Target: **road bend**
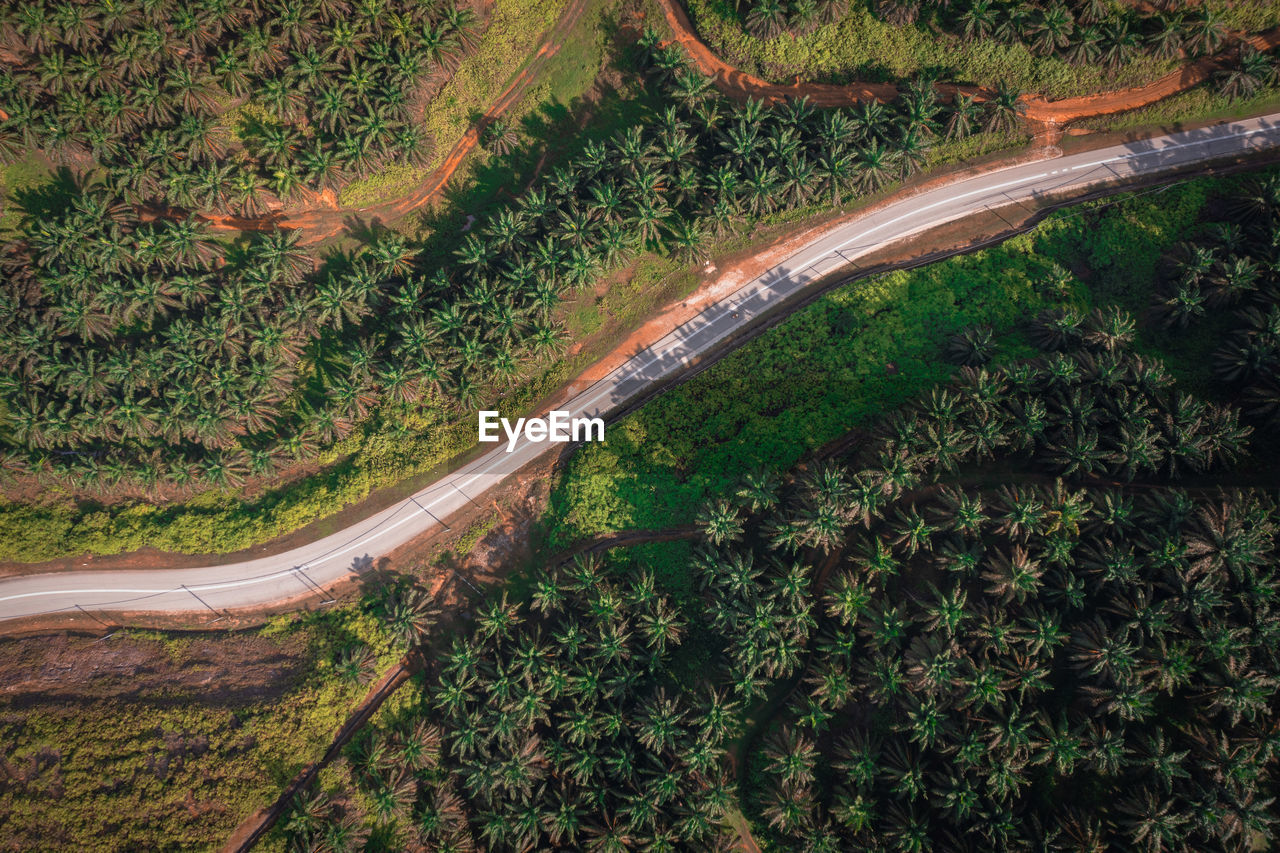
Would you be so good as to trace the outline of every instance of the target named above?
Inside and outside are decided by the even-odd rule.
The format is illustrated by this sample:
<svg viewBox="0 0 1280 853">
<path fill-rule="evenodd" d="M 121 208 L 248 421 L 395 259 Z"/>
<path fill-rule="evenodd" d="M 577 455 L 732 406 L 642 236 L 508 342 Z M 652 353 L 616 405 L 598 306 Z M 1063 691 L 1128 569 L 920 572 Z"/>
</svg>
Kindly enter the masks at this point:
<svg viewBox="0 0 1280 853">
<path fill-rule="evenodd" d="M 667 381 L 736 332 L 795 298 L 799 292 L 878 248 L 976 213 L 1026 202 L 1070 197 L 1112 182 L 1121 185 L 1167 172 L 1280 148 L 1280 113 L 995 170 L 909 195 L 828 230 L 790 258 L 707 308 L 560 406 L 572 417 L 602 417 L 658 384 Z M 520 439 L 509 453 L 505 439 L 483 455 L 391 507 L 335 533 L 280 554 L 208 567 L 136 570 L 92 570 L 18 576 L 0 580 L 0 620 L 74 612 L 124 612 L 217 613 L 326 598 L 325 589 L 373 564 L 378 558 L 440 526 L 554 445 Z"/>
</svg>

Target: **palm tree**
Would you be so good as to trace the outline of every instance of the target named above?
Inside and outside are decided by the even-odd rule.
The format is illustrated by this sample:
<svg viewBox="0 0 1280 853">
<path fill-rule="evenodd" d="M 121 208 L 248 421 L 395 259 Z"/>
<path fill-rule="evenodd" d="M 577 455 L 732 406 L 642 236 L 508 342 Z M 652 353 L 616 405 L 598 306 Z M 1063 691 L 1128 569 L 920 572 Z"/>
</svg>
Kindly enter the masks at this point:
<svg viewBox="0 0 1280 853">
<path fill-rule="evenodd" d="M 945 351 L 946 359 L 956 364 L 976 367 L 988 363 L 994 355 L 995 345 L 992 328 L 986 324 L 969 328 L 955 335 L 948 341 Z"/>
<path fill-rule="evenodd" d="M 993 35 L 997 27 L 998 17 L 998 7 L 990 0 L 971 0 L 960 14 L 959 20 L 963 27 L 963 33 L 966 39 L 977 40 L 983 40 Z"/>
<path fill-rule="evenodd" d="M 786 8 L 780 0 L 752 0 L 746 19 L 747 30 L 758 38 L 771 39 L 783 32 L 787 24 L 787 17 Z"/>
<path fill-rule="evenodd" d="M 703 244 L 704 236 L 701 225 L 695 220 L 677 218 L 674 224 L 670 226 L 670 235 L 669 240 L 675 249 L 677 255 L 683 262 L 699 262 L 704 261 L 707 255 Z"/>
<path fill-rule="evenodd" d="M 1186 20 L 1189 33 L 1186 38 L 1187 48 L 1194 54 L 1208 54 L 1218 52 L 1225 38 L 1227 32 L 1220 10 L 1210 6 L 1201 6 L 1187 16 Z"/>
<path fill-rule="evenodd" d="M 1019 91 L 1002 82 L 997 88 L 987 105 L 986 131 L 993 133 L 1009 133 L 1015 130 L 1022 111 Z"/>
<path fill-rule="evenodd" d="M 982 107 L 977 102 L 975 96 L 957 93 L 952 105 L 946 126 L 946 138 L 950 140 L 967 138 L 980 126 Z M 986 0 L 977 0 L 978 3 Z"/>
<path fill-rule="evenodd" d="M 811 826 L 815 804 L 812 789 L 808 786 L 774 782 L 766 794 L 766 804 L 763 810 L 763 815 L 770 826 L 785 834 L 798 834 Z"/>
<path fill-rule="evenodd" d="M 421 643 L 434 625 L 439 612 L 427 591 L 417 586 L 398 586 L 388 588 L 380 604 L 381 615 L 393 639 L 402 646 L 410 647 Z"/>
<path fill-rule="evenodd" d="M 1135 321 L 1128 313 L 1117 307 L 1113 306 L 1107 309 L 1096 308 L 1091 311 L 1085 322 L 1083 339 L 1086 345 L 1100 349 L 1106 352 L 1113 352 L 1127 348 L 1134 338 L 1136 331 Z"/>
<path fill-rule="evenodd" d="M 1183 836 L 1182 826 L 1189 820 L 1187 815 L 1174 810 L 1174 802 L 1160 798 L 1154 792 L 1144 788 L 1119 803 L 1118 808 L 1121 814 L 1125 815 L 1123 826 L 1129 841 L 1137 848 L 1153 852 L 1168 849 L 1167 845 L 1176 844 Z"/>
<path fill-rule="evenodd" d="M 1034 17 L 1030 29 L 1033 48 L 1041 54 L 1051 54 L 1068 46 L 1071 42 L 1071 37 L 1074 31 L 1074 18 L 1069 10 L 1063 5 L 1056 3 L 1042 10 Z"/>
<path fill-rule="evenodd" d="M 771 509 L 779 503 L 780 480 L 771 468 L 763 467 L 749 471 L 743 475 L 742 482 L 737 491 L 737 497 L 748 505 L 753 513 Z"/>
<path fill-rule="evenodd" d="M 486 125 L 482 134 L 482 144 L 496 155 L 505 155 L 511 153 L 519 143 L 519 136 L 503 119 L 495 119 Z"/>
<path fill-rule="evenodd" d="M 786 725 L 766 739 L 763 753 L 766 760 L 765 771 L 780 780 L 783 785 L 798 786 L 807 786 L 812 782 L 818 755 L 815 744 Z"/>
<path fill-rule="evenodd" d="M 878 140 L 873 139 L 857 150 L 855 163 L 858 174 L 858 182 L 864 191 L 875 192 L 885 186 L 894 176 L 898 159 L 896 152 L 882 146 Z"/>
<path fill-rule="evenodd" d="M 1154 17 L 1157 29 L 1148 36 L 1147 42 L 1154 54 L 1160 59 L 1173 59 L 1178 57 L 1182 52 L 1185 41 L 1186 25 L 1182 15 L 1176 14 L 1160 14 Z"/>
<path fill-rule="evenodd" d="M 987 583 L 986 589 L 989 594 L 1000 596 L 1003 601 L 1021 604 L 1038 591 L 1042 583 L 1043 569 L 1038 560 L 1032 558 L 1022 546 L 1015 545 L 1010 553 L 996 552 L 987 562 L 987 569 L 982 573 L 982 577 Z"/>
<path fill-rule="evenodd" d="M 1231 99 L 1251 97 L 1259 91 L 1274 84 L 1277 78 L 1277 70 L 1273 61 L 1269 56 L 1258 51 L 1250 44 L 1241 44 L 1235 64 L 1228 70 L 1219 73 L 1219 92 Z"/>
</svg>

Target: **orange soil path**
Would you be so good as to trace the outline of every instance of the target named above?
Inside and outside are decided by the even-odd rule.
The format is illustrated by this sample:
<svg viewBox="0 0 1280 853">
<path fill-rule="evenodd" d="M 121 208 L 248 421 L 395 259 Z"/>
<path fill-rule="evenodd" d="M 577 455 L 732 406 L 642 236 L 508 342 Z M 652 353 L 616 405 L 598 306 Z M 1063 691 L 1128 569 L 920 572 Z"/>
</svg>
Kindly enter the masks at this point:
<svg viewBox="0 0 1280 853">
<path fill-rule="evenodd" d="M 1107 115 L 1148 106 L 1163 99 L 1190 89 L 1211 79 L 1215 72 L 1229 67 L 1235 54 L 1233 49 L 1213 57 L 1206 57 L 1167 74 L 1149 84 L 1085 96 L 1051 101 L 1037 95 L 1022 96 L 1026 116 L 1029 120 L 1062 124 L 1089 117 Z M 1267 51 L 1280 46 L 1280 27 L 1243 40 L 1260 51 Z"/>
<path fill-rule="evenodd" d="M 677 42 L 688 52 L 701 72 L 713 78 L 723 92 L 769 101 L 805 97 L 818 106 L 847 106 L 872 98 L 884 101 L 891 100 L 899 93 L 895 85 L 860 82 L 847 85 L 805 83 L 773 84 L 735 68 L 718 57 L 699 39 L 687 14 L 677 0 L 657 0 Z M 1216 56 L 1204 58 L 1174 71 L 1146 85 L 1068 99 L 1050 100 L 1038 95 L 1025 95 L 1020 99 L 1030 122 L 1062 124 L 1083 118 L 1105 115 L 1143 107 L 1203 83 L 1218 70 L 1228 65 L 1234 50 Z M 992 90 L 974 86 L 940 84 L 936 87 L 943 95 L 966 94 L 985 100 L 991 96 Z M 1280 27 L 1245 40 L 1261 51 L 1280 46 Z"/>
</svg>

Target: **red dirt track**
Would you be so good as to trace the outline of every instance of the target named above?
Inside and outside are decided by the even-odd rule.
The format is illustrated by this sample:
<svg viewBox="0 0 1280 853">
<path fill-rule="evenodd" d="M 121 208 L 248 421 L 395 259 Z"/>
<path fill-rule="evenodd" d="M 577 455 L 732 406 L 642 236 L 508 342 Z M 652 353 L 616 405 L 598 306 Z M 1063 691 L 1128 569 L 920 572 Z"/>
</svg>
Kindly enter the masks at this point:
<svg viewBox="0 0 1280 853">
<path fill-rule="evenodd" d="M 1025 115 L 1029 120 L 1062 124 L 1086 118 L 1111 114 L 1144 107 L 1192 88 L 1210 79 L 1215 72 L 1229 66 L 1234 50 L 1211 57 L 1207 57 L 1186 65 L 1146 85 L 1072 98 L 1051 101 L 1037 95 L 1023 96 Z M 1268 51 L 1280 45 L 1280 27 L 1243 40 L 1261 51 Z"/>
<path fill-rule="evenodd" d="M 769 101 L 806 97 L 816 106 L 848 106 L 871 98 L 886 101 L 898 96 L 898 88 L 892 84 L 855 83 L 846 85 L 805 83 L 773 84 L 735 68 L 718 57 L 699 39 L 689 18 L 678 0 L 657 0 L 677 42 L 689 53 L 700 71 L 713 78 L 720 89 L 726 93 Z M 1110 114 L 1143 107 L 1196 86 L 1211 78 L 1214 72 L 1228 65 L 1234 49 L 1222 54 L 1193 62 L 1146 85 L 1068 99 L 1050 100 L 1038 95 L 1024 95 L 1021 99 L 1027 119 L 1031 122 L 1061 124 L 1085 118 Z M 940 84 L 936 87 L 943 95 L 966 94 L 985 100 L 991 96 L 991 90 L 973 86 Z M 1245 40 L 1259 50 L 1269 50 L 1280 45 L 1280 27 Z"/>
</svg>

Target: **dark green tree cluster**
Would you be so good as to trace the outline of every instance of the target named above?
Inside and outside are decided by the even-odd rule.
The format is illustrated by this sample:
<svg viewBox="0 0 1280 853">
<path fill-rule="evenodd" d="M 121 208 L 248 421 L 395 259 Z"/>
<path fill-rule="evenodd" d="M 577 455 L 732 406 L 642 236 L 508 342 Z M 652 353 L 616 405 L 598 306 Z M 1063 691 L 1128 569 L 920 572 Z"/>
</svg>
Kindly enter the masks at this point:
<svg viewBox="0 0 1280 853">
<path fill-rule="evenodd" d="M 299 799 L 286 831 L 297 849 L 359 849 L 368 840 L 375 849 L 423 849 L 435 851 L 566 849 L 605 851 L 720 850 L 721 820 L 733 792 L 725 776 L 723 743 L 734 717 L 735 705 L 717 692 L 677 692 L 664 668 L 686 631 L 685 618 L 644 572 L 608 570 L 591 558 L 578 561 L 533 578 L 533 595 L 528 603 L 512 603 L 505 594 L 480 608 L 469 636 L 456 638 L 424 705 L 410 709 L 392 725 L 367 732 L 347 757 L 360 793 L 340 799 L 349 804 L 367 802 L 368 819 L 360 821 L 358 807 L 340 808 L 324 796 Z"/>
<path fill-rule="evenodd" d="M 586 149 L 514 202 L 477 223 L 443 265 L 395 234 L 383 234 L 368 247 L 318 263 L 285 234 L 247 237 L 243 249 L 215 246 L 189 221 L 142 222 L 111 186 L 86 188 L 70 204 L 27 216 L 20 239 L 4 251 L 0 397 L 5 402 L 10 470 L 51 474 L 79 487 L 104 488 L 157 482 L 232 485 L 282 459 L 305 457 L 346 434 L 381 403 L 413 404 L 426 395 L 471 406 L 485 389 L 505 387 L 538 355 L 554 351 L 561 343 L 554 315 L 561 297 L 647 247 L 698 259 L 708 236 L 776 210 L 875 190 L 920 168 L 936 134 L 959 136 L 1003 122 L 1009 114 L 963 100 L 945 109 L 930 86 L 915 87 L 893 106 L 870 102 L 851 110 L 816 110 L 805 104 L 730 106 L 672 49 L 658 49 L 653 34 L 646 36 L 652 68 L 674 105 Z"/>
<path fill-rule="evenodd" d="M 256 216 L 271 194 L 286 199 L 300 186 L 336 188 L 348 175 L 363 175 L 391 160 L 419 160 L 428 153 L 428 144 L 410 119 L 410 105 L 421 100 L 428 75 L 453 65 L 477 37 L 474 14 L 449 2 L 397 0 L 273 0 L 264 3 L 230 0 L 31 1 L 0 9 L 0 43 L 18 59 L 0 71 L 0 154 L 39 148 L 60 162 L 77 164 L 87 155 L 106 169 L 111 186 L 129 202 L 158 202 L 183 208 L 230 209 Z M 254 107 L 229 121 L 223 115 L 246 102 Z"/>
<path fill-rule="evenodd" d="M 380 404 L 411 405 L 424 398 L 471 401 L 483 376 L 514 376 L 515 365 L 554 345 L 558 335 L 543 306 L 505 282 L 453 282 L 443 267 L 429 277 L 417 270 L 415 252 L 399 234 L 385 233 L 351 255 L 333 255 L 321 266 L 285 231 L 253 236 L 235 249 L 212 243 L 191 220 L 142 222 L 110 192 L 92 187 L 76 195 L 66 209 L 29 222 L 21 240 L 5 248 L 0 293 L 0 396 L 5 406 L 5 468 L 11 473 L 32 473 L 93 490 L 174 485 L 232 486 L 281 462 L 308 457 L 342 437 Z"/>
<path fill-rule="evenodd" d="M 999 370 L 965 368 L 956 387 L 939 390 L 887 420 L 878 440 L 859 452 L 860 469 L 822 463 L 761 503 L 758 474 L 731 500 L 712 505 L 700 519 L 712 547 L 698 559 L 703 576 L 714 580 L 707 602 L 732 649 L 763 624 L 782 634 L 804 613 L 767 686 L 787 699 L 753 757 L 747 800 L 782 850 L 1236 850 L 1270 834 L 1280 729 L 1273 715 L 1279 675 L 1276 552 L 1280 513 L 1273 501 L 1248 492 L 1193 496 L 1163 484 L 1184 473 L 1204 472 L 1238 456 L 1246 434 L 1232 413 L 1172 392 L 1162 368 L 1125 352 L 1133 322 L 1109 311 L 1082 320 L 1055 314 L 1040 318 L 1038 340 L 1052 355 Z M 750 683 L 767 655 L 726 655 L 729 679 Z M 1141 489 L 1116 488 L 1111 477 L 1146 478 Z M 824 571 L 786 570 L 804 556 Z"/>
<path fill-rule="evenodd" d="M 1040 56 L 1058 55 L 1077 65 L 1102 64 L 1114 70 L 1145 53 L 1165 58 L 1211 54 L 1223 47 L 1228 35 L 1220 9 L 1213 3 L 1200 3 L 1190 8 L 1179 0 L 1166 0 L 1145 4 L 1112 3 L 1107 0 L 875 0 L 877 14 L 893 24 L 908 25 L 923 19 L 946 31 L 972 39 L 995 39 L 1004 43 L 1024 45 Z"/>
<path fill-rule="evenodd" d="M 846 14 L 848 9 L 848 0 L 736 0 L 738 12 L 742 17 L 747 30 L 757 38 L 771 39 L 785 32 L 805 33 L 819 26 L 836 22 Z"/>
<path fill-rule="evenodd" d="M 731 686 L 735 694 L 746 700 L 762 697 L 771 683 L 791 677 L 799 668 L 814 622 L 811 612 L 810 567 L 799 559 L 781 560 L 772 555 L 757 562 L 755 552 L 747 550 L 724 555 L 714 551 L 702 551 L 695 560 L 702 587 L 717 605 L 711 610 L 711 624 L 727 641 L 726 653 L 734 676 Z"/>
<path fill-rule="evenodd" d="M 762 783 L 754 793 L 758 813 L 788 849 L 898 851 L 1051 850 L 1241 850 L 1272 836 L 1276 762 L 1280 749 L 1275 703 L 1279 671 L 1276 557 L 1280 515 L 1273 501 L 1235 492 L 1205 499 L 1170 489 L 1132 494 L 1112 488 L 1079 489 L 1057 485 L 951 486 L 903 503 L 893 516 L 850 538 L 848 564 L 827 584 L 813 660 L 756 760 Z"/>
<path fill-rule="evenodd" d="M 1273 176 L 1251 183 L 1235 200 L 1235 216 L 1230 220 L 1208 225 L 1202 238 L 1180 244 L 1166 259 L 1163 291 L 1155 307 L 1167 329 L 1184 329 L 1230 311 L 1225 338 L 1211 358 L 1214 376 L 1240 395 L 1245 411 L 1273 430 L 1280 429 L 1280 276 L 1280 178 Z"/>
</svg>

